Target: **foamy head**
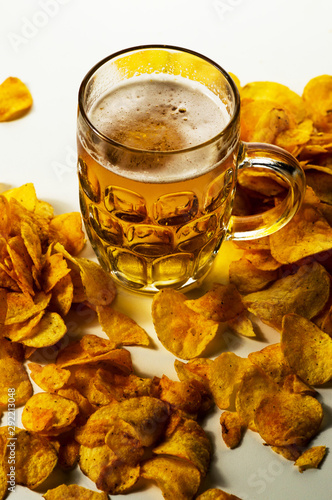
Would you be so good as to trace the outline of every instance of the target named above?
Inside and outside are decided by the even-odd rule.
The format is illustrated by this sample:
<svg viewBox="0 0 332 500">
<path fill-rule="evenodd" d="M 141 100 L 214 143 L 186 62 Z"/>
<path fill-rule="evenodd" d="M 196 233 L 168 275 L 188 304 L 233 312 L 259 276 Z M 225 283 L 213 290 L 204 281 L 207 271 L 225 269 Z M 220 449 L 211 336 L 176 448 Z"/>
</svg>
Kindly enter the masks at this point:
<svg viewBox="0 0 332 500">
<path fill-rule="evenodd" d="M 113 147 L 108 144 L 98 146 L 99 154 L 91 153 L 93 157 L 107 168 L 122 176 L 146 182 L 172 182 L 197 176 L 213 167 L 220 157 L 220 145 L 210 148 L 195 148 L 206 143 L 220 134 L 230 120 L 226 105 L 212 92 L 203 85 L 183 77 L 164 74 L 154 74 L 152 75 L 142 75 L 129 79 L 114 87 L 94 102 L 88 113 L 89 120 L 98 131 L 108 138 L 125 147 L 118 148 L 113 160 L 109 150 Z M 147 152 L 156 152 L 158 155 L 152 155 Z M 168 154 L 175 151 L 174 155 Z"/>
</svg>

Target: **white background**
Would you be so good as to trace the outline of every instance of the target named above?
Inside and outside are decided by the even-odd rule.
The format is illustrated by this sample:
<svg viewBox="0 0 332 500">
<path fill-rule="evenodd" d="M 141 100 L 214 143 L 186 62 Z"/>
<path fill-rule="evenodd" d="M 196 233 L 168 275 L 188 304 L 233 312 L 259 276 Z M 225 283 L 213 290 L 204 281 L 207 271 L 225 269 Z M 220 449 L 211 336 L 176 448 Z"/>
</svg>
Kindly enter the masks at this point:
<svg viewBox="0 0 332 500">
<path fill-rule="evenodd" d="M 309 79 L 320 74 L 332 74 L 332 3 L 328 0 L 96 0 L 22 0 L 8 1 L 0 0 L 0 81 L 12 75 L 21 78 L 29 87 L 34 98 L 33 110 L 25 117 L 15 122 L 0 123 L 0 181 L 2 189 L 33 181 L 38 197 L 52 203 L 57 213 L 79 209 L 76 170 L 75 135 L 78 86 L 91 66 L 106 56 L 121 49 L 139 44 L 158 43 L 181 46 L 201 52 L 238 76 L 243 84 L 256 80 L 272 80 L 285 84 L 300 93 Z M 203 487 L 217 486 L 246 500 L 327 500 L 331 498 L 331 453 L 327 457 L 321 470 L 310 470 L 302 474 L 290 463 L 263 446 L 257 434 L 248 432 L 239 448 L 228 451 L 221 441 L 218 410 L 203 423 L 213 441 L 214 451 L 210 474 Z M 140 374 L 160 376 L 164 373 L 175 380 L 174 357 L 166 352 L 156 339 L 156 349 L 132 348 L 134 362 Z M 155 338 L 150 316 L 151 299 L 120 291 L 115 307 L 127 312 Z M 224 347 L 245 356 L 251 351 L 260 349 L 269 342 L 279 342 L 279 335 L 265 328 L 265 339 L 248 341 L 228 334 Z M 324 388 L 319 391 L 327 414 L 321 431 L 312 444 L 331 444 L 332 401 L 330 388 Z M 46 488 L 55 486 L 57 481 L 49 481 L 35 493 L 19 486 L 9 499 L 39 499 Z M 155 486 L 147 489 L 137 489 L 129 495 L 117 497 L 138 500 L 157 500 L 163 497 Z M 59 480 L 79 481 L 87 487 L 94 489 L 92 481 L 75 472 L 70 475 L 60 476 Z M 209 281 L 223 280 L 225 276 L 225 268 L 220 258 Z M 82 333 L 99 333 L 98 327 L 85 324 Z M 223 350 L 220 345 L 209 353 L 213 358 Z M 89 245 L 84 254 L 93 258 Z"/>
</svg>

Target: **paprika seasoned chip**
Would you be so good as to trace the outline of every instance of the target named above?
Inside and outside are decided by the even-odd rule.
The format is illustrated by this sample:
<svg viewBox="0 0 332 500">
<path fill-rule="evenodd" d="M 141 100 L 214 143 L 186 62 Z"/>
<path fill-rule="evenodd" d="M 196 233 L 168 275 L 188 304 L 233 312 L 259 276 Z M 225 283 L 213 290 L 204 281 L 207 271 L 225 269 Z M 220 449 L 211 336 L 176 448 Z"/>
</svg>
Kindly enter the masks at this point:
<svg viewBox="0 0 332 500">
<path fill-rule="evenodd" d="M 249 294 L 243 297 L 243 301 L 248 310 L 257 316 L 265 323 L 281 332 L 282 326 L 282 319 L 285 314 L 290 313 L 296 313 L 304 316 L 310 319 L 319 313 L 323 308 L 329 298 L 330 286 L 330 279 L 329 275 L 323 266 L 316 261 L 310 264 L 301 266 L 295 274 L 287 276 L 276 281 L 267 289 Z"/>
<path fill-rule="evenodd" d="M 281 340 L 281 348 L 287 361 L 292 368 L 304 381 L 310 385 L 322 385 L 332 379 L 332 340 L 330 336 L 321 330 L 313 323 L 307 319 L 296 314 L 289 314 L 283 317 Z"/>
<path fill-rule="evenodd" d="M 181 500 L 192 500 L 200 485 L 201 475 L 197 467 L 188 461 L 166 456 L 159 456 L 146 461 L 141 467 L 141 475 L 145 478 L 154 481 L 160 489 L 164 497 L 165 498 Z"/>
<path fill-rule="evenodd" d="M 33 100 L 30 92 L 26 85 L 19 79 L 15 77 L 8 77 L 0 86 L 0 121 L 10 121 L 22 117 L 29 111 L 33 104 Z"/>
<path fill-rule="evenodd" d="M 24 408 L 22 414 L 22 423 L 27 430 L 34 432 L 39 432 L 50 435 L 55 435 L 62 432 L 70 427 L 79 412 L 78 406 L 75 402 L 55 394 L 43 393 L 36 393 L 29 399 Z"/>
<path fill-rule="evenodd" d="M 313 396 L 290 393 L 285 391 L 281 391 L 276 394 L 270 394 L 262 399 L 256 409 L 254 418 L 258 433 L 267 444 L 275 446 L 304 445 L 318 432 L 323 418 L 323 410 L 321 405 Z"/>
<path fill-rule="evenodd" d="M 186 297 L 181 293 L 174 290 L 165 289 L 159 292 L 154 296 L 152 304 L 152 316 L 157 336 L 164 347 L 178 357 L 184 359 L 191 359 L 200 355 L 217 334 L 219 323 L 213 320 L 207 319 L 201 314 L 194 311 L 186 305 Z"/>
<path fill-rule="evenodd" d="M 301 473 L 306 470 L 310 468 L 318 468 L 320 464 L 325 456 L 326 452 L 326 446 L 316 446 L 312 447 L 304 452 L 302 454 L 295 462 L 294 465 L 298 467 Z"/>
</svg>

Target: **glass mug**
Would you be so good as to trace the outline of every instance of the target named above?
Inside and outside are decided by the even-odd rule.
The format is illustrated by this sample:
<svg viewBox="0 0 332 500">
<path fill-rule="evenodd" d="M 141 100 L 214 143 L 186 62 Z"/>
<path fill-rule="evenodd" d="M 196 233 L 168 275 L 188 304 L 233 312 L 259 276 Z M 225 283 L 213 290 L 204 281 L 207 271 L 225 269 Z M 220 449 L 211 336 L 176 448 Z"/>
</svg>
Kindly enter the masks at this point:
<svg viewBox="0 0 332 500">
<path fill-rule="evenodd" d="M 253 239 L 271 234 L 286 224 L 298 210 L 303 197 L 305 186 L 304 174 L 295 158 L 282 149 L 267 144 L 248 144 L 240 141 L 240 99 L 238 91 L 230 76 L 218 65 L 204 56 L 189 50 L 170 46 L 153 45 L 134 47 L 111 55 L 94 66 L 85 77 L 80 87 L 77 131 L 78 145 L 78 170 L 81 212 L 89 239 L 101 265 L 111 273 L 115 281 L 133 290 L 152 293 L 166 287 L 181 289 L 199 284 L 207 274 L 224 239 Z M 258 167 L 273 173 L 289 185 L 288 193 L 282 203 L 262 214 L 243 217 L 231 216 L 238 169 Z"/>
</svg>

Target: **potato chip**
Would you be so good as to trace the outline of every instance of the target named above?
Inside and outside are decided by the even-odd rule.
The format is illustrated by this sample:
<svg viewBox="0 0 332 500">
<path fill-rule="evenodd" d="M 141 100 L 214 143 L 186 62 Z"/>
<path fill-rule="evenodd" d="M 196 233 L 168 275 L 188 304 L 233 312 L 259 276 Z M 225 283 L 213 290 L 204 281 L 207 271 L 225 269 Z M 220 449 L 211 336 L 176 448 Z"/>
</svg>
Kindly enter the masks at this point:
<svg viewBox="0 0 332 500">
<path fill-rule="evenodd" d="M 33 299 L 21 293 L 9 292 L 7 295 L 7 313 L 5 323 L 6 325 L 10 325 L 14 323 L 20 323 L 30 318 L 36 314 L 46 309 L 48 305 L 51 298 L 51 294 L 46 294 L 43 292 L 38 292 Z"/>
<path fill-rule="evenodd" d="M 97 306 L 96 310 L 100 324 L 103 330 L 107 335 L 111 341 L 118 345 L 139 345 L 148 346 L 150 342 L 149 337 L 145 330 L 138 325 L 135 321 L 124 314 L 115 310 L 109 306 Z"/>
<path fill-rule="evenodd" d="M 51 443 L 44 437 L 38 434 L 21 429 L 16 428 L 15 433 L 16 440 L 9 441 L 15 445 L 15 480 L 16 484 L 22 485 L 34 490 L 49 477 L 57 463 L 57 453 Z M 10 447 L 8 445 L 5 458 L 6 468 L 6 472 L 9 473 L 9 466 Z"/>
<path fill-rule="evenodd" d="M 54 435 L 67 429 L 74 422 L 75 418 L 79 412 L 78 406 L 75 402 L 55 394 L 43 393 L 36 393 L 27 402 L 22 413 L 22 423 L 27 430 L 34 432 L 39 432 L 50 435 Z"/>
<path fill-rule="evenodd" d="M 326 453 L 326 446 L 315 446 L 303 452 L 301 456 L 295 461 L 294 465 L 298 466 L 301 473 L 306 470 L 310 468 L 318 468 L 320 464 L 324 458 Z"/>
<path fill-rule="evenodd" d="M 154 296 L 152 304 L 152 316 L 157 336 L 164 347 L 178 357 L 184 359 L 191 359 L 200 355 L 217 334 L 219 323 L 209 319 L 194 311 L 186 305 L 186 297 L 181 293 L 174 290 L 168 290 L 166 289 L 159 292 Z"/>
<path fill-rule="evenodd" d="M 7 358 L 13 358 L 19 362 L 23 363 L 24 359 L 24 350 L 23 346 L 19 343 L 13 342 L 6 338 L 5 338 L 0 337 L 0 359 Z"/>
<path fill-rule="evenodd" d="M 307 185 L 311 187 L 317 195 L 321 201 L 326 203 L 332 206 L 332 197 L 331 193 L 332 187 L 332 171 L 329 171 L 329 173 L 312 169 L 306 169 L 305 173 L 306 177 Z"/>
<path fill-rule="evenodd" d="M 160 489 L 165 499 L 192 500 L 200 485 L 201 475 L 198 469 L 191 462 L 169 457 L 159 456 L 146 461 L 141 467 L 141 477 L 154 481 Z"/>
<path fill-rule="evenodd" d="M 132 425 L 120 418 L 116 417 L 110 421 L 109 429 L 105 437 L 105 443 L 115 454 L 120 461 L 132 465 L 136 465 L 141 459 L 144 453 L 144 449 L 137 433 L 135 429 Z"/>
<path fill-rule="evenodd" d="M 62 368 L 53 363 L 43 366 L 36 363 L 29 363 L 28 367 L 30 371 L 30 376 L 35 383 L 41 388 L 45 391 L 50 392 L 55 392 L 63 387 L 68 381 L 71 375 L 70 371 Z"/>
<path fill-rule="evenodd" d="M 33 287 L 32 265 L 32 261 L 25 247 L 23 239 L 19 236 L 14 237 L 9 239 L 7 243 L 7 249 L 10 259 L 12 266 L 13 271 L 12 276 L 15 280 L 23 293 L 33 296 L 35 295 Z"/>
<path fill-rule="evenodd" d="M 159 399 L 170 404 L 172 408 L 182 411 L 189 417 L 195 416 L 200 412 L 202 404 L 202 396 L 196 384 L 192 384 L 190 380 L 180 382 L 171 380 L 167 376 L 163 375 L 159 381 L 156 391 Z"/>
<path fill-rule="evenodd" d="M 121 418 L 126 422 L 133 426 L 136 431 L 143 446 L 152 446 L 162 434 L 166 426 L 170 411 L 168 404 L 156 398 L 147 396 L 140 396 L 142 397 L 133 398 L 119 402 L 115 402 L 100 408 L 89 418 L 88 424 L 96 421 L 113 419 L 115 417 Z"/>
<path fill-rule="evenodd" d="M 310 80 L 306 85 L 303 91 L 303 99 L 308 109 L 316 127 L 320 130 L 327 131 L 332 131 L 332 121 L 331 117 L 332 101 L 332 76 L 328 75 L 321 75 Z"/>
<path fill-rule="evenodd" d="M 233 318 L 244 309 L 240 296 L 236 288 L 232 284 L 224 285 L 219 283 L 215 283 L 212 288 L 201 297 L 197 299 L 185 301 L 185 305 L 196 312 L 203 315 L 206 319 L 218 322 L 223 322 Z"/>
<path fill-rule="evenodd" d="M 9 390 L 15 390 L 15 402 L 16 406 L 20 406 L 26 403 L 32 395 L 33 389 L 24 365 L 12 357 L 4 357 L 0 359 L 0 409 L 8 409 L 8 404 Z"/>
<path fill-rule="evenodd" d="M 79 212 L 74 212 L 54 216 L 49 225 L 49 238 L 50 242 L 59 242 L 71 255 L 76 256 L 83 248 L 85 244 L 85 237 L 82 228 L 82 220 Z"/>
<path fill-rule="evenodd" d="M 14 77 L 9 77 L 0 84 L 0 122 L 14 120 L 23 116 L 29 111 L 33 104 L 33 100 L 30 92 L 26 85 L 18 78 Z"/>
<path fill-rule="evenodd" d="M 26 320 L 21 322 L 3 326 L 3 334 L 9 339 L 14 342 L 20 342 L 25 339 L 30 337 L 34 329 L 39 323 L 44 314 L 44 310 Z"/>
<path fill-rule="evenodd" d="M 47 500 L 75 500 L 73 499 L 82 500 L 108 500 L 108 495 L 104 492 L 96 492 L 79 485 L 73 484 L 67 485 L 63 484 L 55 488 L 49 490 L 42 496 Z"/>
<path fill-rule="evenodd" d="M 64 258 L 63 254 L 59 253 L 53 253 L 55 254 L 45 256 L 41 275 L 41 279 L 42 287 L 45 293 L 50 292 L 59 281 L 67 275 L 68 275 L 70 271 Z"/>
<path fill-rule="evenodd" d="M 313 323 L 307 319 L 296 314 L 288 314 L 283 318 L 283 322 L 281 338 L 281 348 L 286 359 L 289 364 L 293 369 L 304 381 L 310 385 L 321 385 L 332 379 L 332 340 L 330 336 L 321 330 Z"/>
<path fill-rule="evenodd" d="M 296 262 L 306 257 L 332 248 L 332 229 L 319 210 L 319 198 L 313 193 L 312 189 L 308 186 L 304 200 L 299 210 L 289 223 L 272 235 L 270 237 L 271 253 L 274 258 L 281 263 L 286 264 Z"/>
<path fill-rule="evenodd" d="M 248 428 L 257 432 L 257 428 L 255 420 L 256 411 L 262 400 L 268 395 L 272 395 L 279 392 L 278 385 L 272 381 L 272 379 L 266 376 L 259 368 L 254 365 L 250 365 L 245 371 L 236 394 L 236 410 L 240 417 Z"/>
<path fill-rule="evenodd" d="M 212 359 L 206 358 L 196 358 L 186 363 L 182 362 L 176 359 L 174 362 L 174 366 L 177 373 L 178 377 L 181 381 L 190 380 L 194 380 L 198 381 L 202 383 L 206 389 L 209 389 L 209 376 L 210 367 L 213 363 Z"/>
<path fill-rule="evenodd" d="M 65 334 L 67 330 L 66 324 L 59 314 L 50 312 L 46 312 L 41 319 L 38 324 L 34 327 L 30 333 L 29 337 L 21 340 L 23 344 L 29 347 L 33 347 L 38 348 L 52 346 L 56 344 Z"/>
<path fill-rule="evenodd" d="M 107 445 L 103 445 L 95 448 L 88 448 L 81 445 L 80 452 L 80 458 L 79 462 L 82 472 L 87 475 L 90 479 L 96 483 L 97 488 L 112 494 L 117 494 L 124 493 L 132 488 L 139 478 L 140 470 L 139 464 L 134 466 L 121 462 Z"/>
<path fill-rule="evenodd" d="M 74 401 L 77 405 L 79 409 L 79 413 L 75 419 L 75 423 L 78 425 L 84 425 L 90 415 L 95 411 L 95 407 L 93 407 L 90 403 L 87 398 L 86 398 L 80 393 L 76 387 L 70 385 L 60 389 L 57 392 L 59 395 L 67 399 Z"/>
<path fill-rule="evenodd" d="M 230 494 L 222 490 L 216 488 L 212 488 L 212 489 L 207 490 L 196 498 L 196 500 L 241 500 L 240 498 L 232 494 Z"/>
<path fill-rule="evenodd" d="M 269 394 L 262 399 L 256 409 L 255 416 L 255 424 L 258 432 L 262 438 L 266 443 L 274 446 L 305 445 L 311 438 L 317 434 L 321 424 L 323 416 L 323 410 L 321 405 L 316 399 L 311 396 L 280 391 L 278 394 Z"/>
<path fill-rule="evenodd" d="M 32 260 L 34 265 L 38 271 L 41 269 L 42 263 L 42 251 L 41 244 L 39 236 L 37 232 L 32 225 L 23 220 L 21 223 L 21 235 L 25 246 Z"/>
<path fill-rule="evenodd" d="M 272 344 L 265 347 L 262 350 L 249 353 L 248 357 L 250 361 L 263 371 L 266 375 L 272 379 L 277 384 L 282 387 L 287 376 L 293 373 L 287 361 L 284 356 L 279 342 L 276 344 Z"/>
<path fill-rule="evenodd" d="M 194 420 L 175 417 L 176 424 L 170 423 L 171 432 L 166 432 L 166 436 L 162 443 L 153 449 L 154 454 L 173 456 L 187 460 L 197 467 L 203 478 L 207 474 L 212 450 L 210 441 L 202 427 L 196 422 Z"/>
<path fill-rule="evenodd" d="M 67 315 L 69 311 L 74 300 L 74 288 L 72 280 L 71 275 L 66 275 L 56 283 L 52 289 L 51 299 L 49 305 L 51 310 L 58 313 L 63 317 Z"/>
<path fill-rule="evenodd" d="M 242 335 L 246 337 L 255 337 L 256 335 L 253 324 L 251 320 L 248 315 L 248 311 L 244 310 L 243 312 L 238 315 L 227 322 L 228 326 L 236 333 Z"/>
<path fill-rule="evenodd" d="M 267 286 L 270 282 L 275 281 L 278 277 L 278 270 L 265 271 L 257 268 L 245 258 L 241 258 L 240 260 L 232 261 L 229 268 L 229 278 L 231 283 L 236 286 L 236 287 L 241 294 L 249 294 L 261 290 Z"/>
<path fill-rule="evenodd" d="M 92 335 L 91 337 L 99 338 L 98 345 L 100 350 L 100 339 L 103 343 L 104 349 L 101 353 L 95 352 L 87 347 L 89 335 L 84 335 L 84 340 L 73 342 L 60 351 L 57 357 L 56 363 L 63 368 L 84 364 L 95 364 L 103 361 L 111 364 L 116 368 L 127 374 L 132 371 L 132 364 L 130 352 L 123 348 L 115 349 L 113 343 L 105 339 Z"/>
<path fill-rule="evenodd" d="M 314 262 L 310 264 L 301 266 L 295 274 L 284 277 L 276 281 L 267 289 L 249 294 L 244 297 L 243 301 L 248 310 L 257 316 L 265 323 L 281 332 L 282 326 L 282 319 L 285 314 L 292 313 L 296 313 L 304 316 L 310 319 L 319 313 L 323 308 L 329 297 L 330 285 L 330 278 L 324 267 L 317 262 Z"/>
<path fill-rule="evenodd" d="M 272 257 L 270 250 L 245 250 L 244 257 L 256 268 L 265 271 L 274 271 L 281 267 L 282 264 Z"/>
<path fill-rule="evenodd" d="M 210 371 L 209 386 L 216 404 L 221 409 L 228 409 L 232 403 L 232 396 L 234 396 L 236 390 L 247 368 L 251 367 L 250 361 L 246 358 L 242 358 L 231 352 L 224 352 L 215 359 L 210 367 Z"/>
<path fill-rule="evenodd" d="M 236 447 L 240 444 L 243 434 L 245 430 L 245 425 L 240 416 L 237 412 L 223 411 L 220 417 L 220 423 L 222 432 L 222 436 L 223 440 L 228 448 L 232 449 Z"/>
</svg>

